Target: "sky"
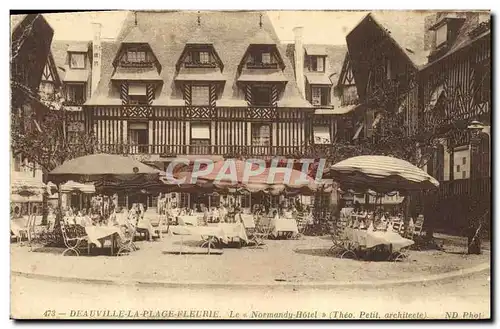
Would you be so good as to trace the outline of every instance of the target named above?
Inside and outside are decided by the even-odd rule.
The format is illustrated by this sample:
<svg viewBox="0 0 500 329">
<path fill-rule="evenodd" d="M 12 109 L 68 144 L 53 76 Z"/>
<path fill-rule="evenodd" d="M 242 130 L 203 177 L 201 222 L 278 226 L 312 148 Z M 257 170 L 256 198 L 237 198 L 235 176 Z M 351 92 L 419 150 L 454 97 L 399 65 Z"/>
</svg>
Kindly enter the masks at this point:
<svg viewBox="0 0 500 329">
<path fill-rule="evenodd" d="M 270 11 L 268 14 L 280 39 L 284 42 L 289 42 L 293 41 L 293 28 L 299 26 L 304 27 L 304 42 L 315 44 L 345 44 L 345 35 L 368 13 L 361 11 Z M 116 37 L 120 29 L 122 23 L 127 13 L 126 11 L 112 11 L 108 12 L 92 12 L 65 14 L 44 14 L 50 25 L 55 29 L 54 40 L 92 40 L 92 30 L 91 26 L 92 22 L 98 22 L 102 24 L 102 38 L 107 38 L 112 39 Z M 390 15 L 398 16 L 398 12 L 393 12 Z"/>
</svg>

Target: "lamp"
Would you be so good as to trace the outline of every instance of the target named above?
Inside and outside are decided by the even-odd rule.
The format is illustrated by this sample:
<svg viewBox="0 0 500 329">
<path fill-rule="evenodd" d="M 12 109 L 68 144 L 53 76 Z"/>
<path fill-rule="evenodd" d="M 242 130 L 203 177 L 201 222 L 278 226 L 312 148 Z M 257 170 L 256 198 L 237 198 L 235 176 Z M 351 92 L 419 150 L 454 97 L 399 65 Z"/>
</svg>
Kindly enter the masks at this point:
<svg viewBox="0 0 500 329">
<path fill-rule="evenodd" d="M 480 156 L 479 143 L 480 145 L 480 132 L 484 129 L 484 125 L 480 122 L 475 120 L 468 125 L 467 129 L 471 132 L 470 147 L 471 145 L 470 154 L 470 167 L 469 192 L 470 200 L 478 201 L 477 188 L 477 184 L 476 179 L 478 179 L 480 175 L 479 163 L 475 163 Z M 468 240 L 468 254 L 481 254 L 481 243 L 479 234 L 480 226 L 479 220 L 475 216 L 470 218 L 469 226 L 467 234 Z M 478 205 L 473 203 L 471 207 L 476 208 Z"/>
<path fill-rule="evenodd" d="M 467 128 L 471 133 L 473 138 L 474 137 L 478 137 L 480 132 L 484 129 L 484 125 L 480 122 L 475 120 L 471 122 Z"/>
</svg>

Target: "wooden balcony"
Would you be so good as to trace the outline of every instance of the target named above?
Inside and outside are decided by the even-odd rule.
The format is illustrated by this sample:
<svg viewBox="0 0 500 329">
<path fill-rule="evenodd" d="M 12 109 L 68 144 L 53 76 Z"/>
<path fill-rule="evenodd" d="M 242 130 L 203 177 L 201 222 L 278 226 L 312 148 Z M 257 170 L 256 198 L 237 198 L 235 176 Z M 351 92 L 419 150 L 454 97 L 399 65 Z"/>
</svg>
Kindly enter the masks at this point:
<svg viewBox="0 0 500 329">
<path fill-rule="evenodd" d="M 246 67 L 249 69 L 277 69 L 278 67 L 278 63 L 272 63 L 254 62 L 250 62 L 246 64 Z"/>
<path fill-rule="evenodd" d="M 228 157 L 237 157 L 241 156 L 246 157 L 268 157 L 281 156 L 292 157 L 301 154 L 305 150 L 305 146 L 260 146 L 212 145 L 176 145 L 154 144 L 97 144 L 95 152 L 100 152 L 112 154 L 149 155 L 158 155 L 161 157 L 174 157 L 184 155 L 218 155 Z"/>
</svg>

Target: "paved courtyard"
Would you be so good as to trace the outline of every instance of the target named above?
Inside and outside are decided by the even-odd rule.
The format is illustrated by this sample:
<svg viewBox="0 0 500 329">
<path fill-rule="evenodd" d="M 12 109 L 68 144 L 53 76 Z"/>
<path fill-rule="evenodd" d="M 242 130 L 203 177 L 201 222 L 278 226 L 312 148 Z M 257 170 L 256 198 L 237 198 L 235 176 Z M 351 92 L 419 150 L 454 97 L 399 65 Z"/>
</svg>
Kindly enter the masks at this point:
<svg viewBox="0 0 500 329">
<path fill-rule="evenodd" d="M 254 283 L 293 282 L 330 282 L 396 280 L 423 277 L 472 267 L 490 262 L 490 252 L 486 249 L 482 255 L 464 255 L 466 239 L 455 237 L 444 237 L 444 251 L 411 251 L 410 260 L 405 262 L 367 261 L 336 258 L 327 251 L 331 245 L 330 237 L 305 237 L 299 240 L 268 240 L 265 245 L 258 248 L 225 248 L 222 255 L 178 254 L 169 253 L 180 249 L 180 236 L 165 236 L 163 240 L 151 242 L 137 242 L 139 250 L 128 255 L 117 257 L 107 256 L 109 249 L 97 250 L 98 255 L 74 257 L 60 255 L 63 249 L 55 248 L 36 248 L 30 253 L 28 246 L 11 245 L 11 271 L 28 273 L 91 279 L 95 278 L 117 280 L 126 280 L 177 282 L 221 283 L 250 282 Z M 195 246 L 197 241 L 184 238 L 184 246 Z M 489 249 L 489 244 L 485 244 L 485 248 Z"/>
</svg>

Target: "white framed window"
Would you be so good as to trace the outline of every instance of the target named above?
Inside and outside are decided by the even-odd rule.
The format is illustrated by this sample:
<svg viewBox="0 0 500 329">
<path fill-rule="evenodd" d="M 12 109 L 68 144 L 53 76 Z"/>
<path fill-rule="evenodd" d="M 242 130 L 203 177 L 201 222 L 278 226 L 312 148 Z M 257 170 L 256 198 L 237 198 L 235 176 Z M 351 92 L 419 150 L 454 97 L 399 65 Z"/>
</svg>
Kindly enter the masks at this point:
<svg viewBox="0 0 500 329">
<path fill-rule="evenodd" d="M 129 84 L 128 90 L 129 100 L 129 104 L 136 105 L 148 105 L 146 86 L 145 84 Z"/>
<path fill-rule="evenodd" d="M 209 86 L 198 86 L 194 85 L 192 86 L 191 87 L 191 104 L 194 105 L 208 105 L 210 104 L 209 95 Z"/>
<path fill-rule="evenodd" d="M 85 93 L 85 85 L 83 84 L 67 84 L 66 87 L 66 101 L 73 103 L 82 103 L 86 100 Z"/>
<path fill-rule="evenodd" d="M 313 127 L 314 143 L 317 144 L 331 144 L 331 140 L 330 127 L 326 125 L 316 125 Z"/>
<path fill-rule="evenodd" d="M 439 46 L 447 41 L 447 30 L 448 32 L 447 26 L 445 23 L 443 26 L 439 27 L 436 31 L 436 46 Z"/>
<path fill-rule="evenodd" d="M 144 122 L 130 122 L 128 125 L 128 142 L 130 145 L 130 153 L 134 154 L 139 153 L 147 153 L 148 149 L 149 137 L 149 133 L 148 124 Z"/>
<path fill-rule="evenodd" d="M 190 127 L 191 131 L 190 142 L 191 147 L 190 150 L 190 154 L 210 154 L 211 137 L 210 130 L 210 124 L 206 123 L 192 123 Z"/>
<path fill-rule="evenodd" d="M 252 135 L 252 145 L 255 146 L 270 146 L 271 144 L 271 129 L 269 124 L 252 123 L 251 131 Z"/>
<path fill-rule="evenodd" d="M 202 123 L 197 124 L 193 123 L 192 125 L 191 123 L 191 139 L 204 140 L 210 140 L 210 124 L 206 124 Z"/>
<path fill-rule="evenodd" d="M 128 52 L 127 50 L 127 61 L 132 63 L 136 63 L 145 62 L 146 60 L 146 52 L 144 51 L 129 50 Z"/>
<path fill-rule="evenodd" d="M 321 56 L 311 56 L 310 60 L 311 60 L 310 70 L 313 71 L 320 72 L 324 72 L 325 70 L 325 57 Z"/>
<path fill-rule="evenodd" d="M 271 54 L 268 52 L 263 52 L 262 55 L 262 63 L 265 64 L 270 64 L 271 62 Z"/>
<path fill-rule="evenodd" d="M 85 69 L 85 54 L 83 53 L 70 53 L 70 68 L 73 69 Z"/>
<path fill-rule="evenodd" d="M 312 87 L 311 91 L 312 99 L 312 104 L 316 106 L 317 106 L 321 105 L 322 93 L 322 89 L 318 87 Z"/>
<path fill-rule="evenodd" d="M 199 53 L 199 59 L 200 63 L 209 63 L 210 59 L 209 53 L 204 51 L 203 51 Z"/>
<path fill-rule="evenodd" d="M 330 89 L 326 87 L 311 87 L 311 103 L 315 106 L 327 106 L 329 101 L 329 95 Z"/>
</svg>

